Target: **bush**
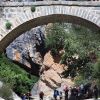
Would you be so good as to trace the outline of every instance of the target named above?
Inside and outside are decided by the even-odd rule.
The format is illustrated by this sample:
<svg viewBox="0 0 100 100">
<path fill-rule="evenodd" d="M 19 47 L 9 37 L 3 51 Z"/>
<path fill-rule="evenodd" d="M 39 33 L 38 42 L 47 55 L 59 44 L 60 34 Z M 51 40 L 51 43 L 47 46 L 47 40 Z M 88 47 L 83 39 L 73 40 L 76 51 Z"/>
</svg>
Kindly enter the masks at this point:
<svg viewBox="0 0 100 100">
<path fill-rule="evenodd" d="M 9 86 L 10 85 L 5 84 L 7 85 L 3 85 L 0 89 L 0 97 L 1 97 L 6 100 L 13 100 L 12 97 L 13 99 L 12 95 L 12 91 Z"/>
<path fill-rule="evenodd" d="M 68 54 L 66 53 L 64 53 L 61 58 L 61 64 L 66 64 L 66 61 L 68 57 Z"/>
<path fill-rule="evenodd" d="M 6 23 L 6 29 L 11 29 L 12 24 L 8 21 Z"/>
<path fill-rule="evenodd" d="M 36 9 L 34 5 L 31 7 L 31 11 L 34 12 L 35 12 Z"/>
<path fill-rule="evenodd" d="M 93 67 L 93 72 L 92 76 L 93 76 L 96 81 L 97 79 L 97 82 L 100 88 L 100 58 L 95 64 Z"/>
<path fill-rule="evenodd" d="M 65 30 L 61 27 L 62 26 L 56 23 L 54 24 L 52 24 L 52 26 L 48 28 L 47 29 L 46 31 L 47 35 L 45 39 L 45 44 L 47 49 L 52 49 L 50 50 L 55 51 L 57 50 L 58 51 L 62 49 L 63 49 L 64 43 L 64 39 L 65 41 L 66 35 Z M 54 50 L 54 49 L 55 49 L 56 50 Z"/>
<path fill-rule="evenodd" d="M 57 49 L 53 48 L 51 50 L 51 54 L 54 56 L 56 56 L 58 53 Z"/>
<path fill-rule="evenodd" d="M 37 82 L 38 79 L 39 78 L 32 75 L 31 74 L 31 78 L 29 78 L 29 74 L 24 70 L 17 65 L 12 62 L 10 61 L 12 60 L 7 59 L 4 55 L 0 55 L 0 79 L 6 84 L 8 84 L 9 83 L 12 90 L 16 93 L 20 95 L 20 93 L 24 93 L 22 92 L 27 93 L 25 92 L 29 91 L 29 87 L 32 87 L 35 82 Z"/>
<path fill-rule="evenodd" d="M 75 84 L 75 85 L 79 86 L 77 85 L 85 84 L 91 82 L 91 81 L 84 78 L 84 76 L 80 75 L 78 76 L 76 76 L 74 80 Z"/>
</svg>

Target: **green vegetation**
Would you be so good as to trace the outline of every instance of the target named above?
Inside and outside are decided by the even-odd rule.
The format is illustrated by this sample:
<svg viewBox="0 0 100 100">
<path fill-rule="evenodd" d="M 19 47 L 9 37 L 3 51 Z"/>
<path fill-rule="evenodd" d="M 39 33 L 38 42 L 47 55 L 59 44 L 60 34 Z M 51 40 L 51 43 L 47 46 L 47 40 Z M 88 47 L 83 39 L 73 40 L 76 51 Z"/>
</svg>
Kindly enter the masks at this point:
<svg viewBox="0 0 100 100">
<path fill-rule="evenodd" d="M 32 6 L 31 7 L 31 11 L 34 12 L 35 12 L 36 8 L 34 5 Z"/>
<path fill-rule="evenodd" d="M 11 29 L 12 24 L 10 23 L 12 22 L 7 21 L 6 24 L 6 29 Z"/>
<path fill-rule="evenodd" d="M 12 91 L 8 84 L 4 85 L 0 88 L 0 97 L 1 97 L 6 100 L 13 100 L 12 97 L 13 99 L 12 95 Z"/>
<path fill-rule="evenodd" d="M 0 80 L 4 82 L 6 84 L 8 84 L 8 82 L 13 91 L 20 95 L 20 93 L 25 93 L 29 91 L 29 88 L 33 88 L 31 87 L 33 86 L 36 81 L 37 83 L 38 78 L 32 75 L 31 74 L 31 78 L 29 77 L 29 73 L 28 73 L 22 69 L 17 65 L 15 65 L 15 64 L 10 61 L 12 60 L 7 59 L 4 55 L 3 53 L 0 57 Z"/>
<path fill-rule="evenodd" d="M 100 67 L 99 65 L 100 61 L 98 61 L 98 60 L 100 56 L 100 34 L 92 32 L 92 31 L 86 28 L 80 26 L 74 25 L 70 25 L 70 27 L 66 24 L 56 24 L 58 23 L 54 24 L 47 30 L 46 45 L 47 48 L 51 48 L 51 52 L 53 51 L 54 56 L 56 55 L 54 54 L 59 54 L 59 52 L 61 49 L 64 50 L 64 54 L 63 54 L 61 59 L 61 63 L 66 65 L 68 66 L 67 70 L 66 70 L 61 74 L 65 77 L 71 76 L 73 78 L 77 77 L 76 78 L 77 83 L 83 83 L 87 81 L 88 80 L 90 80 L 97 79 L 99 83 L 100 81 Z"/>
<path fill-rule="evenodd" d="M 100 88 L 100 60 L 98 60 L 93 67 L 93 73 L 92 73 L 94 80 L 95 78 Z"/>
<path fill-rule="evenodd" d="M 94 80 L 98 85 L 100 88 L 100 61 L 95 62 L 97 63 L 87 63 L 87 66 L 81 70 L 80 71 L 79 75 L 76 77 L 75 76 L 75 81 L 76 85 L 78 85 L 82 83 L 83 84 L 85 84 L 91 82 L 91 84 Z"/>
<path fill-rule="evenodd" d="M 47 30 L 47 38 L 45 39 L 46 47 L 46 48 L 51 50 L 51 53 L 55 55 L 58 54 L 58 51 L 63 48 L 64 44 L 65 36 L 65 32 L 63 28 L 62 26 L 61 28 L 61 26 L 57 24 L 53 24 L 51 27 L 47 28 L 46 32 Z"/>
</svg>

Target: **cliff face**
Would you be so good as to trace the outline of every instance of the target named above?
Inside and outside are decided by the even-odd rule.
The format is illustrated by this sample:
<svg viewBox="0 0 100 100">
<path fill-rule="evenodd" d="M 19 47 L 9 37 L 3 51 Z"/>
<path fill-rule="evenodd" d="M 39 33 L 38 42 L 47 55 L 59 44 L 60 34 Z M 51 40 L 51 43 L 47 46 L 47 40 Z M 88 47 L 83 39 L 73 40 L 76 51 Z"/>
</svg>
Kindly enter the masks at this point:
<svg viewBox="0 0 100 100">
<path fill-rule="evenodd" d="M 36 74 L 34 75 L 38 74 L 37 76 L 40 74 L 38 73 L 34 73 L 34 70 L 34 69 L 37 70 L 39 70 L 40 63 L 39 65 L 36 61 L 39 59 L 36 59 L 41 57 L 38 57 L 37 52 L 38 51 L 39 51 L 41 46 L 42 46 L 44 39 L 44 33 L 43 35 L 44 31 L 44 27 L 40 26 L 42 27 L 37 27 L 28 31 L 17 38 L 8 46 L 6 50 L 8 58 L 9 58 L 15 61 L 18 61 L 21 66 L 20 62 L 21 63 L 25 65 L 24 67 L 26 67 L 26 65 L 29 69 L 29 70 L 33 70 L 33 71 L 31 71 L 33 75 L 34 74 Z M 28 68 L 23 68 L 26 69 Z M 35 71 L 36 72 L 38 71 Z"/>
</svg>

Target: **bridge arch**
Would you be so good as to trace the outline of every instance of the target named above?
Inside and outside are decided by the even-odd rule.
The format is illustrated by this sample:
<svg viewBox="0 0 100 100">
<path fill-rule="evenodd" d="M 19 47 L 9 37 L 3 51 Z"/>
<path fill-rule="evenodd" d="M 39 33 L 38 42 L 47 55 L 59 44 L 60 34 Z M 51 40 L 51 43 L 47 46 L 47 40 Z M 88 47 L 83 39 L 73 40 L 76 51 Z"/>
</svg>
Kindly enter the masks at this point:
<svg viewBox="0 0 100 100">
<path fill-rule="evenodd" d="M 53 5 L 49 6 L 41 6 L 37 7 L 35 12 L 33 14 L 29 9 L 24 12 L 23 11 L 23 16 L 19 16 L 13 19 L 12 20 L 12 28 L 9 30 L 6 29 L 4 24 L 1 25 L 0 30 L 0 52 L 3 52 L 10 43 L 16 38 L 25 32 L 31 29 L 32 28 L 42 25 L 50 23 L 61 22 L 65 22 L 77 24 L 82 25 L 86 27 L 90 28 L 96 31 L 100 30 L 100 16 L 96 14 L 95 15 L 92 11 L 88 11 L 88 10 L 76 7 L 71 7 L 73 6 L 69 7 L 60 5 L 56 6 L 58 5 Z"/>
</svg>

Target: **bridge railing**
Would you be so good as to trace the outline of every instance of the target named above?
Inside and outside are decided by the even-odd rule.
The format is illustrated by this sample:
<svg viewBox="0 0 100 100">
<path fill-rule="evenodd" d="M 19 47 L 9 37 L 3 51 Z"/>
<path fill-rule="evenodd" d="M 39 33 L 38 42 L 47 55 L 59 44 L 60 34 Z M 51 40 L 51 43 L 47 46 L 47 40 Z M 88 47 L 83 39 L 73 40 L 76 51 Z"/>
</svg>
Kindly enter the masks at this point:
<svg viewBox="0 0 100 100">
<path fill-rule="evenodd" d="M 20 6 L 18 7 L 22 6 L 20 7 L 27 6 L 35 5 L 38 6 L 42 6 L 55 5 L 59 5 L 72 6 L 88 6 L 86 7 L 91 6 L 93 7 L 96 6 L 100 7 L 100 1 L 42 1 L 30 2 L 32 1 L 28 2 L 24 1 L 26 2 L 11 2 L 7 1 L 9 2 L 2 2 L 0 3 L 0 7 L 16 7 Z"/>
<path fill-rule="evenodd" d="M 100 1 L 98 0 L 0 0 L 0 2 L 31 2 L 44 1 Z"/>
</svg>

